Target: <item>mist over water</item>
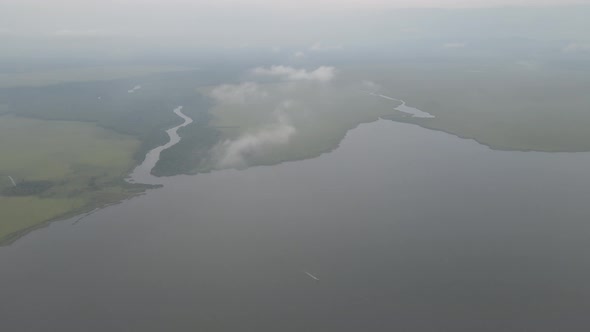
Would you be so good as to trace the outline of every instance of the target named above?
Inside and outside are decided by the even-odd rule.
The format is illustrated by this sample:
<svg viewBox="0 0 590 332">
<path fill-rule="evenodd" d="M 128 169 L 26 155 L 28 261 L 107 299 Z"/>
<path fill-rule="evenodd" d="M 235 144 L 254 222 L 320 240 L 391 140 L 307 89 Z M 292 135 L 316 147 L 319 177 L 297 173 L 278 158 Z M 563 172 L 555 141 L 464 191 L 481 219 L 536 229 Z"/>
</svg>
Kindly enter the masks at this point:
<svg viewBox="0 0 590 332">
<path fill-rule="evenodd" d="M 590 305 L 590 245 L 587 240 L 590 191 L 589 154 L 560 154 L 493 151 L 475 142 L 417 127 L 382 120 L 353 129 L 335 152 L 314 159 L 277 165 L 164 178 L 165 187 L 97 212 L 73 226 L 74 219 L 55 223 L 0 250 L 1 282 L 5 286 L 0 306 L 3 327 L 12 331 L 77 330 L 92 331 L 160 331 L 164 330 L 251 331 L 583 331 L 590 323 L 585 309 Z"/>
</svg>

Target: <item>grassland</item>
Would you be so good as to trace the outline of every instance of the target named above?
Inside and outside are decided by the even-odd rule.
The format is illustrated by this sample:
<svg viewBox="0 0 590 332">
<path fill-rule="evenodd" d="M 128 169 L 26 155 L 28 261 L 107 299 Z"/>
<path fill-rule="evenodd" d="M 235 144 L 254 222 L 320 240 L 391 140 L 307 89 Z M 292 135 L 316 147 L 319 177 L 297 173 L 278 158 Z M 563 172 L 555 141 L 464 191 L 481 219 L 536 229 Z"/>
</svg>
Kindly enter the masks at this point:
<svg viewBox="0 0 590 332">
<path fill-rule="evenodd" d="M 405 100 L 408 104 L 435 115 L 435 119 L 421 119 L 401 116 L 397 114 L 387 117 L 396 121 L 415 123 L 426 128 L 443 131 L 475 140 L 494 149 L 505 150 L 557 152 L 590 152 L 590 107 L 590 74 L 584 70 L 577 71 L 556 68 L 549 66 L 529 67 L 516 64 L 481 65 L 477 64 L 401 64 L 365 66 L 344 71 L 350 80 L 369 79 L 379 84 L 383 93 Z"/>
<path fill-rule="evenodd" d="M 195 119 L 195 125 L 183 129 L 184 134 L 189 136 L 193 130 L 199 131 L 208 120 L 209 101 L 196 91 L 197 86 L 216 83 L 230 79 L 231 74 L 227 73 L 208 72 L 204 70 L 166 73 L 106 81 L 93 81 L 52 85 L 40 87 L 17 87 L 0 89 L 0 105 L 5 105 L 4 112 L 25 117 L 52 120 L 71 120 L 95 123 L 99 126 L 119 133 L 133 136 L 139 139 L 141 144 L 134 154 L 135 161 L 141 162 L 147 151 L 166 142 L 168 138 L 164 130 L 178 124 L 180 120 L 171 110 L 183 104 L 185 113 Z M 141 89 L 133 93 L 128 92 L 133 86 L 141 85 Z"/>
<path fill-rule="evenodd" d="M 139 186 L 126 185 L 121 179 L 134 164 L 133 155 L 139 146 L 139 140 L 133 137 L 116 133 L 99 127 L 94 124 L 69 121 L 50 121 L 5 115 L 0 117 L 0 154 L 2 158 L 0 165 L 0 189 L 4 193 L 0 198 L 0 242 L 12 238 L 14 234 L 38 225 L 55 218 L 117 201 L 139 191 Z M 14 179 L 18 187 L 39 183 L 48 184 L 41 187 L 38 192 L 28 193 L 14 192 L 8 175 Z"/>
<path fill-rule="evenodd" d="M 195 120 L 194 124 L 182 129 L 183 144 L 163 155 L 154 172 L 159 175 L 171 175 L 189 172 L 204 157 L 209 147 L 215 144 L 218 131 L 207 126 L 209 101 L 195 90 L 199 86 L 227 81 L 233 72 L 223 71 L 215 72 L 159 68 L 128 67 L 122 68 L 95 68 L 45 73 L 0 74 L 0 102 L 0 151 L 2 158 L 0 165 L 0 243 L 6 243 L 50 220 L 79 213 L 122 200 L 145 190 L 146 186 L 126 184 L 123 180 L 129 170 L 142 161 L 147 151 L 166 142 L 168 137 L 164 130 L 174 126 L 181 121 L 171 110 L 183 104 L 185 113 Z M 15 188 L 7 176 L 11 176 L 19 183 Z M 141 89 L 129 92 L 134 87 L 140 85 Z M 199 148 L 200 154 L 189 153 Z"/>
</svg>

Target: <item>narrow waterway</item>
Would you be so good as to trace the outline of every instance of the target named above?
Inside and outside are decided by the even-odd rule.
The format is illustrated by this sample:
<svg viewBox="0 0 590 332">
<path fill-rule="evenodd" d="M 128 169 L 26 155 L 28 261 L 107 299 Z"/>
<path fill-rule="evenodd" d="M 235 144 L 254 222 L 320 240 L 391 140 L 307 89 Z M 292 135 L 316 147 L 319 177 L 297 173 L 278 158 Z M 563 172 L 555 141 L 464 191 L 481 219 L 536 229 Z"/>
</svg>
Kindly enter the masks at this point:
<svg viewBox="0 0 590 332">
<path fill-rule="evenodd" d="M 413 107 L 407 106 L 406 102 L 400 99 L 395 98 L 381 94 L 374 93 L 370 93 L 370 95 L 374 96 L 393 101 L 401 102 L 401 105 L 397 106 L 395 109 L 396 110 L 404 113 L 409 114 L 413 117 L 422 118 L 434 118 L 435 116 L 427 112 L 418 109 Z"/>
<path fill-rule="evenodd" d="M 148 184 L 161 184 L 158 178 L 152 175 L 151 172 L 159 160 L 161 152 L 177 144 L 181 139 L 177 132 L 181 128 L 193 123 L 193 119 L 184 114 L 182 111 L 183 106 L 180 106 L 173 110 L 173 112 L 184 120 L 183 123 L 166 131 L 170 138 L 169 142 L 161 146 L 155 148 L 148 152 L 143 163 L 136 167 L 130 175 L 128 179 L 128 182 Z"/>
</svg>

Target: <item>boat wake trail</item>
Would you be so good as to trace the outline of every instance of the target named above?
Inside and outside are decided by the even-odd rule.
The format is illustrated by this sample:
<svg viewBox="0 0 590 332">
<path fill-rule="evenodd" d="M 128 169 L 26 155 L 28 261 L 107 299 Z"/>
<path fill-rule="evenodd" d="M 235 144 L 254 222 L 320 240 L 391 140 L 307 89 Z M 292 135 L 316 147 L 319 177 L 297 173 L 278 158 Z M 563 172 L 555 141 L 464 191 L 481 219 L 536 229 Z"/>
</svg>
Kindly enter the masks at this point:
<svg viewBox="0 0 590 332">
<path fill-rule="evenodd" d="M 15 181 L 12 177 L 13 176 L 8 176 L 8 177 L 12 183 L 15 188 L 17 185 Z"/>
<path fill-rule="evenodd" d="M 305 271 L 305 274 L 309 276 L 311 278 L 317 281 L 321 280 L 315 276 L 314 275 L 310 273 Z"/>
</svg>

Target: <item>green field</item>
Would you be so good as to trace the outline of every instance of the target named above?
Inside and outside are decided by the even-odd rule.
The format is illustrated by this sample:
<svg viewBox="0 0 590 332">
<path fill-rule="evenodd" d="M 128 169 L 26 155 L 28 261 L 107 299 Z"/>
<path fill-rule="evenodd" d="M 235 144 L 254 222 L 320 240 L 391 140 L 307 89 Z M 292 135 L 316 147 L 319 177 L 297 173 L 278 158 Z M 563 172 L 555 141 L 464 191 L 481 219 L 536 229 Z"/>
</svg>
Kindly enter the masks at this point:
<svg viewBox="0 0 590 332">
<path fill-rule="evenodd" d="M 2 158 L 0 165 L 0 243 L 6 243 L 22 234 L 51 220 L 91 210 L 96 207 L 120 201 L 145 190 L 148 186 L 126 184 L 123 179 L 133 167 L 142 161 L 147 151 L 166 142 L 168 137 L 164 130 L 179 124 L 182 120 L 171 111 L 182 104 L 185 113 L 196 121 L 181 131 L 182 143 L 164 154 L 153 172 L 158 175 L 171 175 L 186 173 L 197 166 L 217 140 L 217 130 L 208 126 L 209 116 L 209 101 L 197 91 L 197 87 L 229 80 L 234 73 L 230 71 L 206 71 L 184 70 L 173 67 L 136 67 L 118 67 L 82 68 L 49 72 L 0 74 L 0 151 Z M 137 91 L 129 92 L 134 86 L 142 86 Z M 15 179 L 17 186 L 13 186 L 8 176 Z M 201 154 L 191 153 L 197 149 Z"/>
<path fill-rule="evenodd" d="M 560 152 L 581 152 L 590 151 L 590 98 L 590 76 L 587 71 L 568 70 L 547 66 L 531 68 L 515 64 L 485 64 L 408 64 L 353 67 L 344 72 L 349 80 L 371 79 L 380 85 L 382 93 L 405 100 L 409 105 L 435 115 L 435 119 L 425 119 L 391 116 L 391 120 L 414 123 L 427 128 L 444 131 L 462 137 L 471 138 L 494 149 L 505 150 Z"/>
<path fill-rule="evenodd" d="M 117 201 L 137 192 L 138 188 L 124 184 L 122 179 L 134 164 L 133 155 L 141 143 L 135 138 L 120 134 L 98 127 L 94 124 L 68 121 L 52 121 L 22 118 L 6 115 L 0 117 L 0 154 L 2 158 L 0 165 L 0 188 L 3 194 L 0 198 L 0 241 L 10 238 L 11 234 L 33 227 L 55 218 Z M 18 186 L 14 187 L 7 177 L 12 176 Z"/>
</svg>

